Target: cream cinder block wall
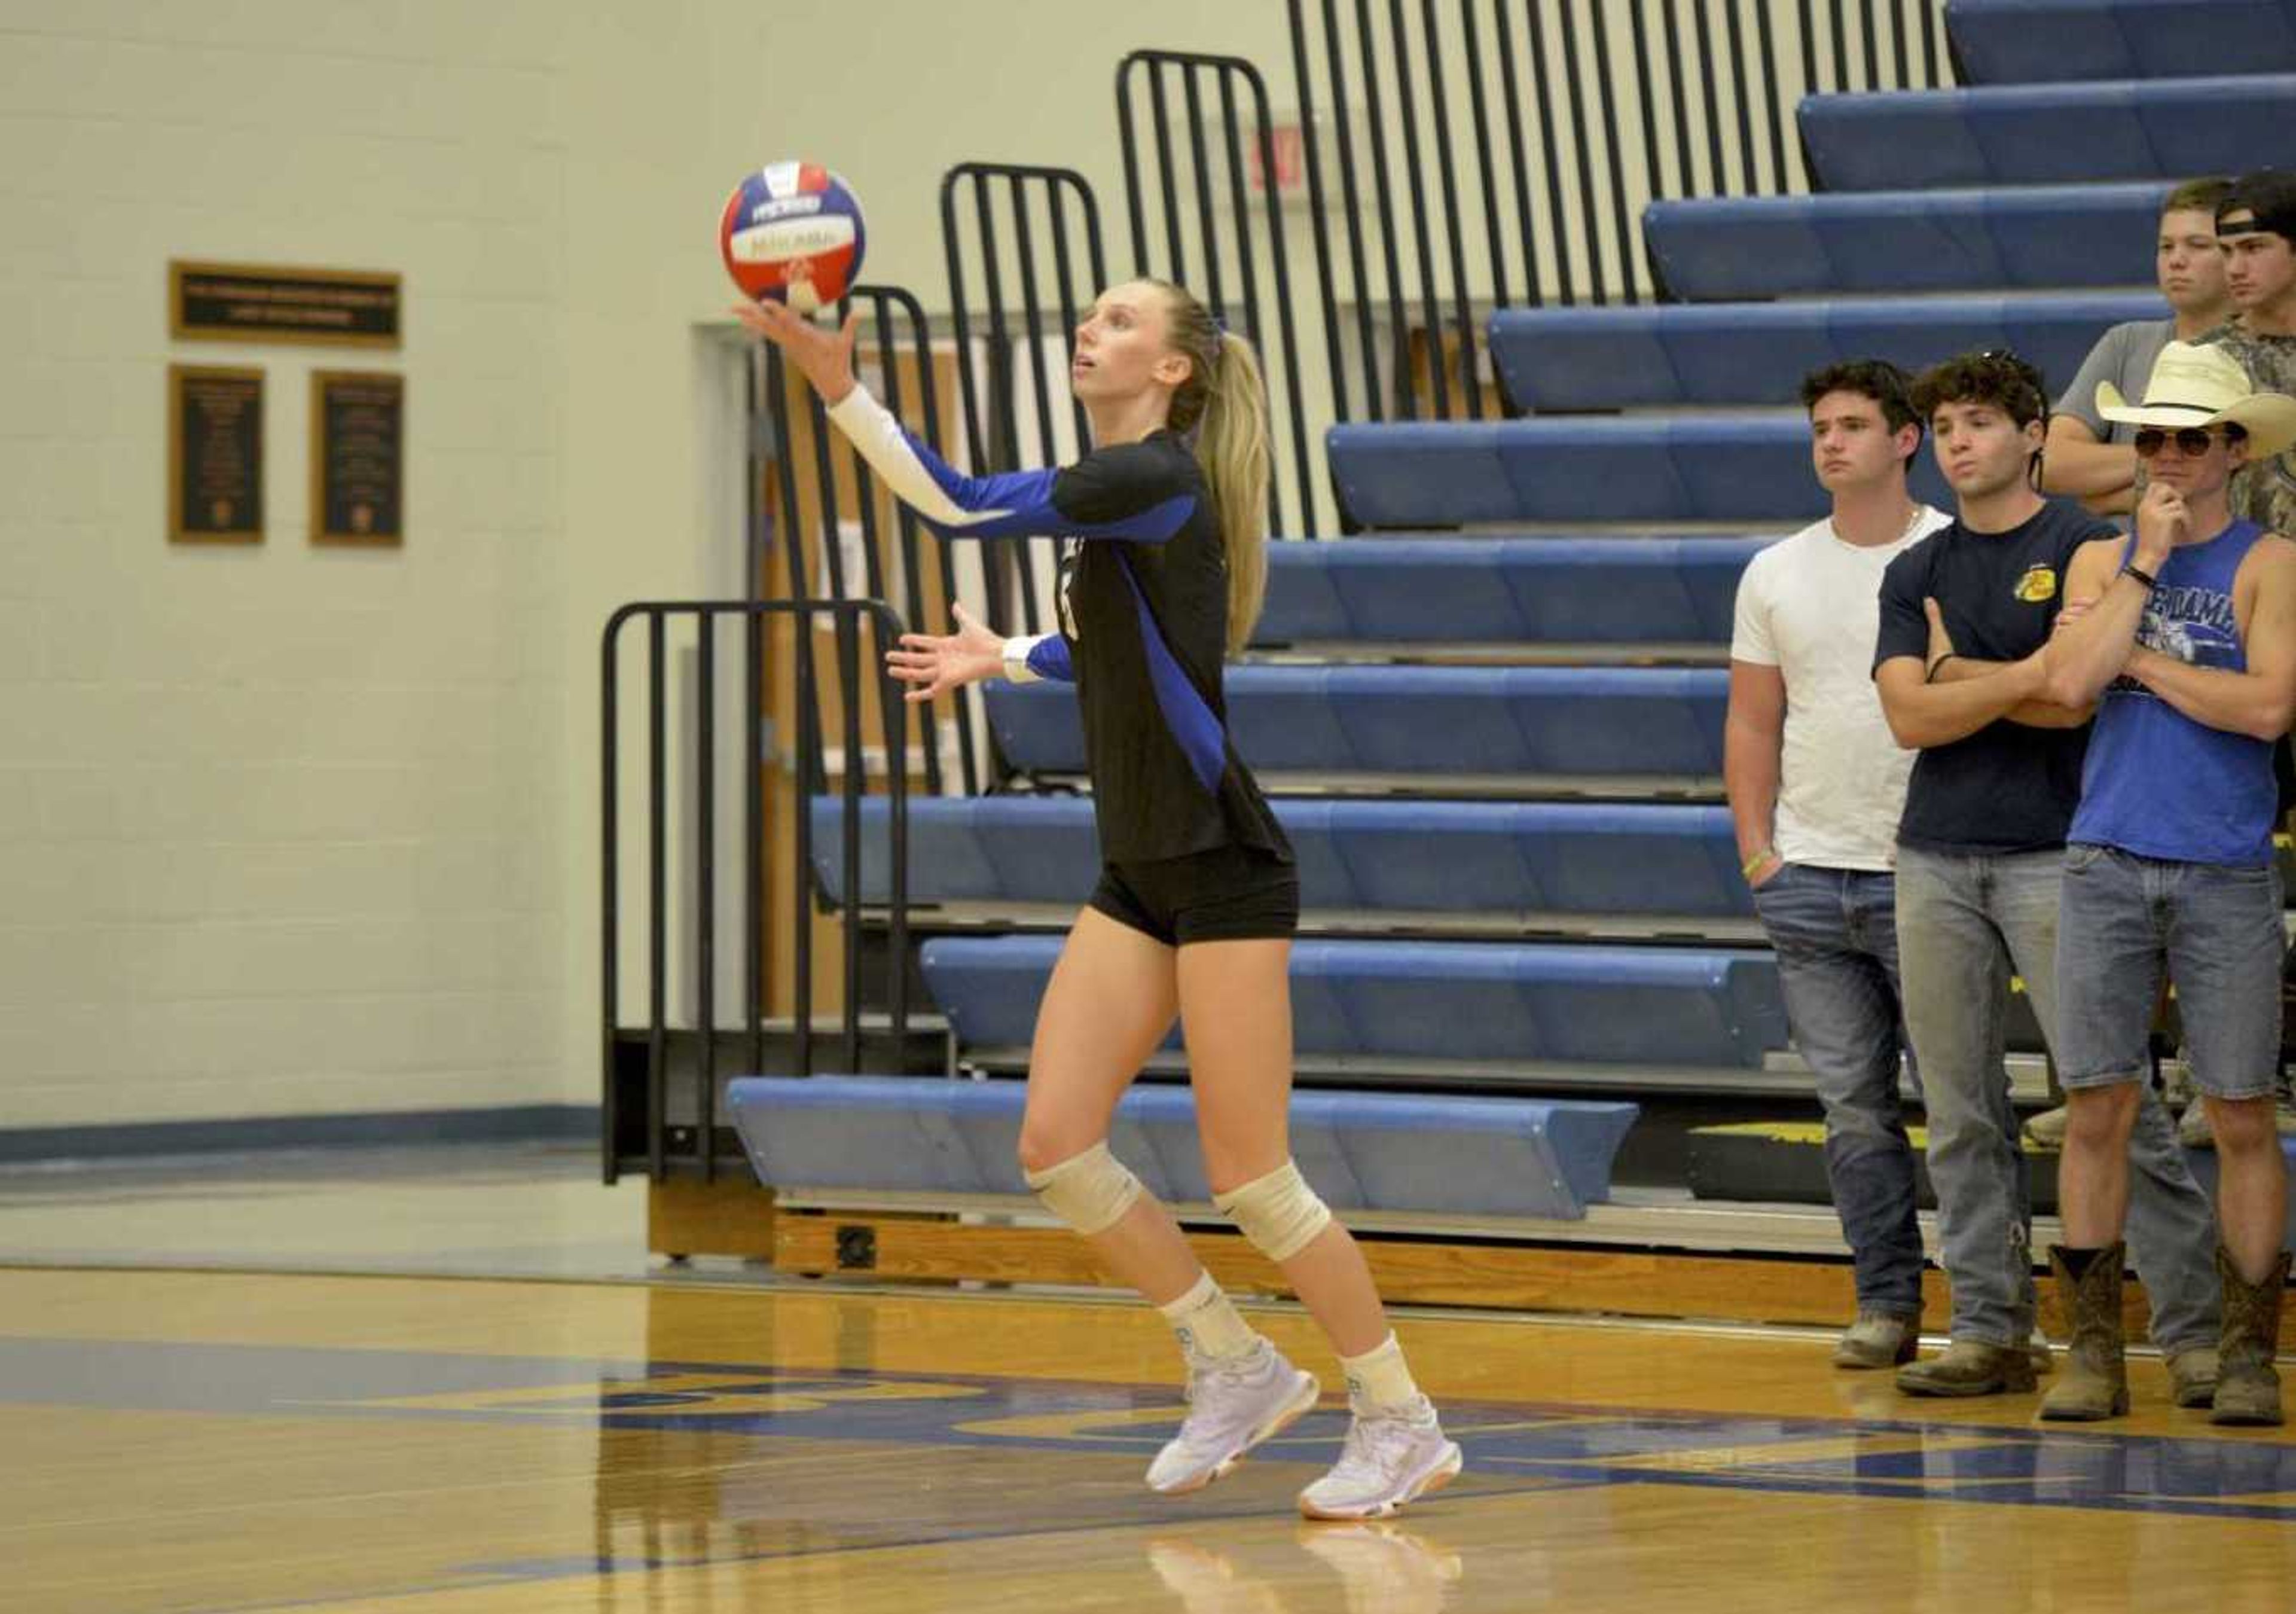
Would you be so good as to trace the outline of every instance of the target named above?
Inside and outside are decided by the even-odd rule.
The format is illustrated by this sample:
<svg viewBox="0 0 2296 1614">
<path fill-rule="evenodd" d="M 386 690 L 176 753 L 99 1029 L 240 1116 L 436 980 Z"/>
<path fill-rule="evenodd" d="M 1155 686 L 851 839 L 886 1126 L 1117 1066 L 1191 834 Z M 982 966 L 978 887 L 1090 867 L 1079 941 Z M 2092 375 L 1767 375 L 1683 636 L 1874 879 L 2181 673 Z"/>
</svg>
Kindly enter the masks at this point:
<svg viewBox="0 0 2296 1614">
<path fill-rule="evenodd" d="M 524 1103 L 563 1091 L 563 747 L 560 654 L 565 449 L 565 160 L 553 4 L 369 6 L 293 0 L 197 8 L 78 1 L 0 5 L 0 1127 L 25 1127 Z M 402 351 L 170 342 L 165 266 L 174 257 L 398 270 L 406 288 Z M 165 542 L 165 371 L 170 360 L 265 368 L 266 542 L 258 547 L 190 548 Z M 406 547 L 390 552 L 314 549 L 307 535 L 308 374 L 320 366 L 397 370 L 408 378 Z"/>
</svg>

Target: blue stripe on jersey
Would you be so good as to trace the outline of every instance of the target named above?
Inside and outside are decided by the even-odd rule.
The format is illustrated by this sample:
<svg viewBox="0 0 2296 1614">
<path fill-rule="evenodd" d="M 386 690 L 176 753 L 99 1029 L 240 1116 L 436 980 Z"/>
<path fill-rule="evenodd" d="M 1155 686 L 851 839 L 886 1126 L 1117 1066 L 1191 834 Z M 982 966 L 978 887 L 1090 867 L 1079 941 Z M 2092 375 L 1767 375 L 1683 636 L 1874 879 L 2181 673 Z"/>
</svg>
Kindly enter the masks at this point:
<svg viewBox="0 0 2296 1614">
<path fill-rule="evenodd" d="M 928 519 L 928 525 L 951 537 L 1057 537 L 1158 543 L 1168 541 L 1184 527 L 1195 508 L 1193 496 L 1182 494 L 1112 522 L 1080 523 L 1059 512 L 1052 500 L 1058 471 L 1040 470 L 971 477 L 956 471 L 910 433 L 902 432 L 917 458 L 952 502 L 967 512 L 999 512 L 994 518 L 946 528 Z"/>
<path fill-rule="evenodd" d="M 1123 573 L 1134 595 L 1151 682 L 1164 719 L 1206 791 L 1217 794 L 1226 768 L 1226 737 L 1223 725 L 1168 647 L 1138 584 L 1127 565 Z"/>
<path fill-rule="evenodd" d="M 1026 664 L 1039 678 L 1069 683 L 1076 682 L 1069 645 L 1063 636 L 1054 634 L 1038 639 L 1031 647 L 1026 658 Z"/>
</svg>

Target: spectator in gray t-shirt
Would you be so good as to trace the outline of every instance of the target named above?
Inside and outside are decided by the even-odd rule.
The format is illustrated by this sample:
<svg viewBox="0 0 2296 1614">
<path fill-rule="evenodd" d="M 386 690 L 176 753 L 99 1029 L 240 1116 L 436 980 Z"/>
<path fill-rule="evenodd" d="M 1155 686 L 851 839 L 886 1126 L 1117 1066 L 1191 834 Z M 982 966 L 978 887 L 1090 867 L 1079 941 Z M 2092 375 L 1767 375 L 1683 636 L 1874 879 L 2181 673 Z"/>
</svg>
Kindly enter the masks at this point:
<svg viewBox="0 0 2296 1614">
<path fill-rule="evenodd" d="M 2161 350 L 2171 340 L 2193 342 L 2231 313 L 2223 260 L 2215 238 L 2215 211 L 2230 185 L 2222 178 L 2192 180 L 2172 191 L 2163 202 L 2156 254 L 2156 276 L 2174 317 L 2113 325 L 2097 342 L 2054 406 L 2047 432 L 2043 467 L 2044 492 L 2078 496 L 2093 512 L 2122 516 L 2135 508 L 2139 463 L 2128 441 L 2131 429 L 2105 422 L 2095 408 L 2097 385 L 2110 380 L 2125 397 L 2141 397 Z"/>
</svg>

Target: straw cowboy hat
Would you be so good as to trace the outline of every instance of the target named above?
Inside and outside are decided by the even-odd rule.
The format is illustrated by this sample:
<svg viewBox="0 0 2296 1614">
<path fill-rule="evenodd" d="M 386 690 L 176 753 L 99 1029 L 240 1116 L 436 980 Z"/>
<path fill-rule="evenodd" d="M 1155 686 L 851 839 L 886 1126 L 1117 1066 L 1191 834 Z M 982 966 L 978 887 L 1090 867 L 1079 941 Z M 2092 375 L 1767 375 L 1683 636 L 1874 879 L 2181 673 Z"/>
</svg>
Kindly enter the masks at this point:
<svg viewBox="0 0 2296 1614">
<path fill-rule="evenodd" d="M 2277 455 L 2296 444 L 2296 399 L 2277 392 L 2254 390 L 2242 365 L 2220 347 L 2171 341 L 2163 348 L 2150 375 L 2143 403 L 2131 406 L 2112 381 L 2100 382 L 2095 397 L 2099 413 L 2105 420 L 2134 426 L 2174 430 L 2236 423 L 2246 430 L 2250 459 L 2258 460 Z"/>
</svg>

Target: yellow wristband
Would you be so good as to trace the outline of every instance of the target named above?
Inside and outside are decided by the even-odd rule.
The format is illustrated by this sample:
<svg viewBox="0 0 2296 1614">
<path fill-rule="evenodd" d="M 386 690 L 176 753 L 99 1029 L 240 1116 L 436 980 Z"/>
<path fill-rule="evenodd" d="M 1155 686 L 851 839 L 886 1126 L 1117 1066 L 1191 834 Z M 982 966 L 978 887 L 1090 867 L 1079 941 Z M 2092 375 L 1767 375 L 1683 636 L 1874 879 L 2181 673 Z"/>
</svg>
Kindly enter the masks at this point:
<svg viewBox="0 0 2296 1614">
<path fill-rule="evenodd" d="M 1764 847 L 1751 858 L 1742 864 L 1742 875 L 1749 879 L 1757 869 L 1766 863 L 1778 857 L 1775 846 Z"/>
</svg>

